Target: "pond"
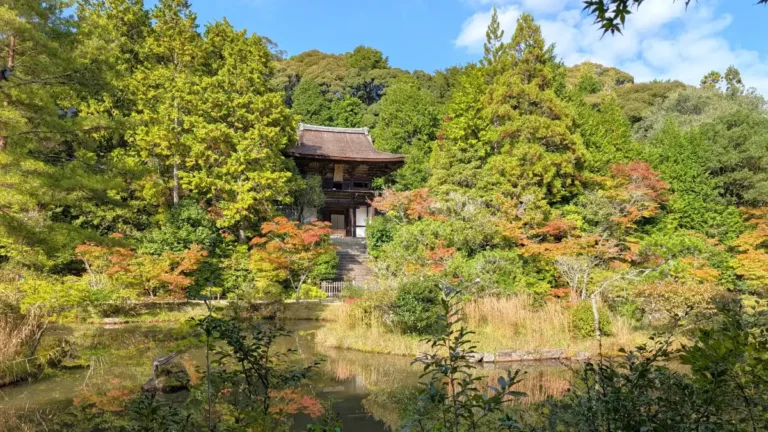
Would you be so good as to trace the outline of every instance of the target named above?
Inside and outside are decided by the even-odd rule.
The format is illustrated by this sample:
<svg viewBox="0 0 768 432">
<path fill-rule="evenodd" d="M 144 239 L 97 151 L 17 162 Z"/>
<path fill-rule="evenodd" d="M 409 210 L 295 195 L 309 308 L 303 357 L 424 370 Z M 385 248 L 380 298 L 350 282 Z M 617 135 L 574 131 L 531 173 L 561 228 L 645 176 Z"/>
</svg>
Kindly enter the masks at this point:
<svg viewBox="0 0 768 432">
<path fill-rule="evenodd" d="M 120 401 L 136 394 L 139 388 L 151 375 L 151 363 L 154 358 L 183 350 L 182 360 L 188 370 L 193 371 L 205 365 L 205 350 L 170 341 L 168 336 L 178 330 L 172 325 L 127 325 L 116 328 L 65 326 L 55 328 L 47 337 L 60 338 L 88 338 L 89 350 L 80 353 L 89 366 L 57 371 L 37 381 L 0 388 L 0 412 L 36 411 L 48 415 L 68 408 L 85 400 L 96 403 L 103 410 L 118 409 Z M 282 347 L 293 348 L 305 362 L 318 357 L 324 360 L 302 391 L 318 400 L 332 403 L 332 408 L 339 416 L 345 432 L 397 430 L 404 409 L 411 405 L 418 386 L 420 368 L 411 364 L 411 358 L 326 348 L 315 344 L 314 332 L 322 326 L 321 322 L 298 321 L 287 323 L 293 335 L 280 341 Z M 570 370 L 565 364 L 549 363 L 509 364 L 498 369 L 481 367 L 477 372 L 493 383 L 503 371 L 503 367 L 519 368 L 527 373 L 519 389 L 529 395 L 520 403 L 526 403 L 561 394 L 569 387 Z M 304 430 L 313 419 L 308 413 L 294 413 L 293 430 Z M 192 372 L 193 382 L 200 375 Z"/>
</svg>

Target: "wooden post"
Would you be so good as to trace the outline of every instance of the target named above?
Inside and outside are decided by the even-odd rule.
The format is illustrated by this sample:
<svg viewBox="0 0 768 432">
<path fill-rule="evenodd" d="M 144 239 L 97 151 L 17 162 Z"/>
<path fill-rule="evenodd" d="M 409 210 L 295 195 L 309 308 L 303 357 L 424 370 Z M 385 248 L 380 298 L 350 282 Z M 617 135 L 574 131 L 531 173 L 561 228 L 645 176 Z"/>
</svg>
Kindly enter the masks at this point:
<svg viewBox="0 0 768 432">
<path fill-rule="evenodd" d="M 7 64 L 7 68 L 11 69 L 14 67 L 15 63 L 16 36 L 12 34 L 9 38 L 9 50 Z M 0 136 L 0 152 L 6 147 L 7 143 L 7 136 Z M 3 106 L 6 107 L 9 105 L 9 101 L 7 99 L 3 101 Z"/>
</svg>

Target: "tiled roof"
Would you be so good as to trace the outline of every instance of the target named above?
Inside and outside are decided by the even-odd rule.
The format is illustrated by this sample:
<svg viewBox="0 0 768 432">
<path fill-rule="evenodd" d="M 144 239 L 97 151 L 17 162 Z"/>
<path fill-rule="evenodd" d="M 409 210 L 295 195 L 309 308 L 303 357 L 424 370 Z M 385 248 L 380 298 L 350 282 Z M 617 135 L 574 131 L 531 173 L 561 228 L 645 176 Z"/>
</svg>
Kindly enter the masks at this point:
<svg viewBox="0 0 768 432">
<path fill-rule="evenodd" d="M 288 154 L 297 157 L 339 160 L 376 162 L 404 162 L 404 155 L 384 152 L 375 149 L 367 128 L 340 128 L 300 124 L 298 134 L 298 145 L 288 150 Z"/>
</svg>

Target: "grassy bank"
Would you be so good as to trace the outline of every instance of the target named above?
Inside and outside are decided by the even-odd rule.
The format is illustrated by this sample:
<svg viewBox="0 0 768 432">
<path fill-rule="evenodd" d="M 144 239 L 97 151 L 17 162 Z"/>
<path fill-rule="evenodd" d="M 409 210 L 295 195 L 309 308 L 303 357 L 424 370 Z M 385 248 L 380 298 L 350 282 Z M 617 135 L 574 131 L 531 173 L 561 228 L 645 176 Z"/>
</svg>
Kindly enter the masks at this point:
<svg viewBox="0 0 768 432">
<path fill-rule="evenodd" d="M 523 350 L 564 349 L 568 355 L 574 355 L 578 352 L 597 353 L 598 347 L 594 339 L 579 337 L 571 327 L 567 305 L 555 302 L 548 303 L 540 307 L 534 307 L 526 296 L 500 298 L 488 298 L 471 301 L 464 306 L 464 314 L 468 327 L 475 332 L 472 338 L 480 352 L 493 352 L 505 350 Z M 421 352 L 429 351 L 429 347 L 417 336 L 400 333 L 383 319 L 369 317 L 356 304 L 342 304 L 326 312 L 325 316 L 330 322 L 317 333 L 317 342 L 325 346 L 371 352 L 413 356 Z M 645 333 L 634 328 L 628 320 L 613 316 L 612 334 L 603 339 L 603 353 L 614 354 L 621 347 L 632 347 L 648 339 Z"/>
<path fill-rule="evenodd" d="M 195 318 L 199 318 L 208 314 L 208 307 L 203 302 L 189 301 L 191 302 L 165 303 L 155 302 L 137 303 L 123 306 L 114 310 L 93 312 L 86 314 L 73 315 L 58 317 L 56 322 L 71 324 L 79 323 L 98 324 L 113 323 L 117 324 L 138 323 L 166 323 L 179 322 Z M 328 320 L 333 318 L 328 316 L 328 309 L 335 304 L 306 301 L 298 303 L 293 301 L 267 302 L 251 305 L 247 308 L 252 314 L 265 319 L 296 320 Z M 223 313 L 228 305 L 226 301 L 213 303 L 214 313 Z"/>
</svg>

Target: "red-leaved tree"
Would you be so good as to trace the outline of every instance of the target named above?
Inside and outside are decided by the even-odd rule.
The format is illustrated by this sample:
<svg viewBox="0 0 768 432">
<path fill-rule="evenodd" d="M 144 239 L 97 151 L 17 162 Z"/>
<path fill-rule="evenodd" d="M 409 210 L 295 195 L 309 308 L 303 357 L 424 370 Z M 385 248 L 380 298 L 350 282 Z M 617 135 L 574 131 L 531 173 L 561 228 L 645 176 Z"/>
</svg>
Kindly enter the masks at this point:
<svg viewBox="0 0 768 432">
<path fill-rule="evenodd" d="M 262 223 L 261 230 L 262 236 L 255 237 L 250 243 L 254 248 L 251 253 L 251 260 L 269 263 L 274 267 L 281 278 L 289 282 L 296 295 L 296 302 L 300 301 L 300 294 L 302 286 L 324 256 L 335 248 L 330 241 L 331 228 L 329 223 L 316 221 L 302 225 L 295 221 L 291 221 L 284 217 L 277 217 L 273 221 Z"/>
</svg>

